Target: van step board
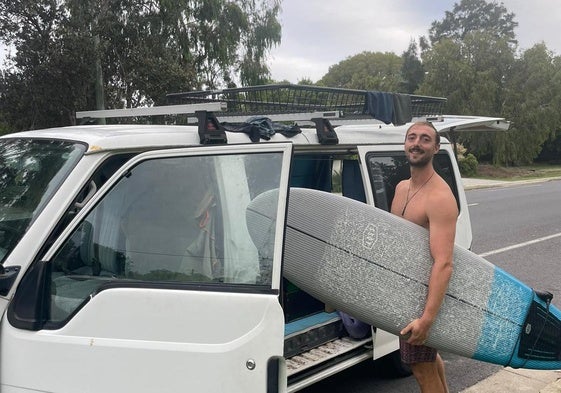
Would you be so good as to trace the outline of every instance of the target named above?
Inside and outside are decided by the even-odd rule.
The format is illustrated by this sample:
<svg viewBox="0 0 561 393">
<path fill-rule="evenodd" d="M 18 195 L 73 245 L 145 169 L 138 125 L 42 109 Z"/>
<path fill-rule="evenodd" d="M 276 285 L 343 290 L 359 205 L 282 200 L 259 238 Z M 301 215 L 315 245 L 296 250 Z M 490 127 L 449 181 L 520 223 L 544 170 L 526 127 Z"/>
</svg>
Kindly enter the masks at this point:
<svg viewBox="0 0 561 393">
<path fill-rule="evenodd" d="M 356 340 L 348 337 L 344 337 L 339 339 L 334 340 L 308 351 L 292 357 L 286 360 L 287 372 L 287 376 L 291 376 L 295 374 L 320 364 L 341 355 L 372 342 L 371 337 L 363 340 Z"/>
</svg>

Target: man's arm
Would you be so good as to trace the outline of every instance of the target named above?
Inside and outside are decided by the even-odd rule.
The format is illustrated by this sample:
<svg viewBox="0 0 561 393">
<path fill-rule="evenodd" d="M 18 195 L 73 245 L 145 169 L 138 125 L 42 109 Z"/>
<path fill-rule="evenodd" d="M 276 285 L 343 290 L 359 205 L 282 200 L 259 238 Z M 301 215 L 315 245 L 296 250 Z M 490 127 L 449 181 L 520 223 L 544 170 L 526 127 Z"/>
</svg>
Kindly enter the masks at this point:
<svg viewBox="0 0 561 393">
<path fill-rule="evenodd" d="M 435 192 L 427 206 L 427 214 L 429 225 L 430 250 L 433 261 L 429 282 L 428 293 L 424 310 L 421 317 L 411 322 L 400 334 L 406 335 L 410 333 L 408 342 L 415 345 L 422 345 L 428 337 L 430 329 L 437 316 L 445 295 L 452 272 L 455 232 L 458 213 L 456 202 L 451 192 Z"/>
</svg>

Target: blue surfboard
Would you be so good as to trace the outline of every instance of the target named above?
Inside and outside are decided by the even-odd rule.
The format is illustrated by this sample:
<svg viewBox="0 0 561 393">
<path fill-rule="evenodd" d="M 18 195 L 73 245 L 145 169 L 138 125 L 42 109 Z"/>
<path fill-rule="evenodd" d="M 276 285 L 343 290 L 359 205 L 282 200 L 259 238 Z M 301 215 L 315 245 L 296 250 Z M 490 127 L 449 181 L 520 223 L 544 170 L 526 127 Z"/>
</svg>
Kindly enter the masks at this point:
<svg viewBox="0 0 561 393">
<path fill-rule="evenodd" d="M 380 209 L 346 198 L 315 190 L 292 188 L 290 192 L 286 225 L 283 275 L 295 284 L 318 299 L 365 322 L 397 335 L 411 320 L 420 316 L 424 307 L 432 261 L 430 256 L 428 233 L 426 229 Z M 537 292 L 519 280 L 469 250 L 456 246 L 454 252 L 454 271 L 442 307 L 430 333 L 427 345 L 463 356 L 515 368 L 542 369 L 561 369 L 561 311 L 551 304 L 551 294 Z M 247 209 L 248 228 L 256 245 L 264 255 L 271 255 L 270 231 L 276 207 L 276 197 L 272 191 L 257 196 Z"/>
</svg>

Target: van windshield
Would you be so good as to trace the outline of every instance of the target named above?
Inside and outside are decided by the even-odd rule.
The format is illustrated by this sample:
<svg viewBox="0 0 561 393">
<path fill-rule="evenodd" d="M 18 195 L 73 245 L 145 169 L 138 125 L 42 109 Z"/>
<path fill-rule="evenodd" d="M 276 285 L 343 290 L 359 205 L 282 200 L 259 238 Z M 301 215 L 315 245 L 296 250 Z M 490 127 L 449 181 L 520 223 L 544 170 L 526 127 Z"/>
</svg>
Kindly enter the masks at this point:
<svg viewBox="0 0 561 393">
<path fill-rule="evenodd" d="M 36 139 L 0 139 L 0 264 L 18 243 L 31 224 L 51 198 L 71 170 L 85 152 L 86 146 L 75 142 L 58 140 Z"/>
</svg>

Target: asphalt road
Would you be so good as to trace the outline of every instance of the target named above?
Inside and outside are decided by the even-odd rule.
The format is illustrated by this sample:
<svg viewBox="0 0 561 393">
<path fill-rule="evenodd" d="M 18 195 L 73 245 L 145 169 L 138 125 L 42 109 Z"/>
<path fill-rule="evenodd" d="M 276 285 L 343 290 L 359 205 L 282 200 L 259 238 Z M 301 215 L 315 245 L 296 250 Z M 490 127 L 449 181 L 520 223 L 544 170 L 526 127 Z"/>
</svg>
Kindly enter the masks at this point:
<svg viewBox="0 0 561 393">
<path fill-rule="evenodd" d="M 549 291 L 554 294 L 553 304 L 561 308 L 561 271 L 559 267 L 561 260 L 561 180 L 541 183 L 523 184 L 507 187 L 478 189 L 467 191 L 473 234 L 472 251 L 484 255 L 486 259 L 522 280 L 534 288 Z M 370 361 L 358 366 L 301 391 L 305 393 L 398 393 L 419 392 L 413 377 L 399 379 L 387 379 Z M 446 353 L 442 354 L 446 366 L 450 393 L 460 392 L 502 370 L 503 367 L 489 364 Z"/>
<path fill-rule="evenodd" d="M 561 306 L 561 272 L 559 268 L 561 260 L 561 180 L 528 184 L 517 186 L 467 191 L 473 234 L 473 251 L 484 256 L 488 260 L 535 288 L 549 291 L 554 294 L 554 304 Z M 493 250 L 507 249 L 498 253 Z"/>
</svg>

